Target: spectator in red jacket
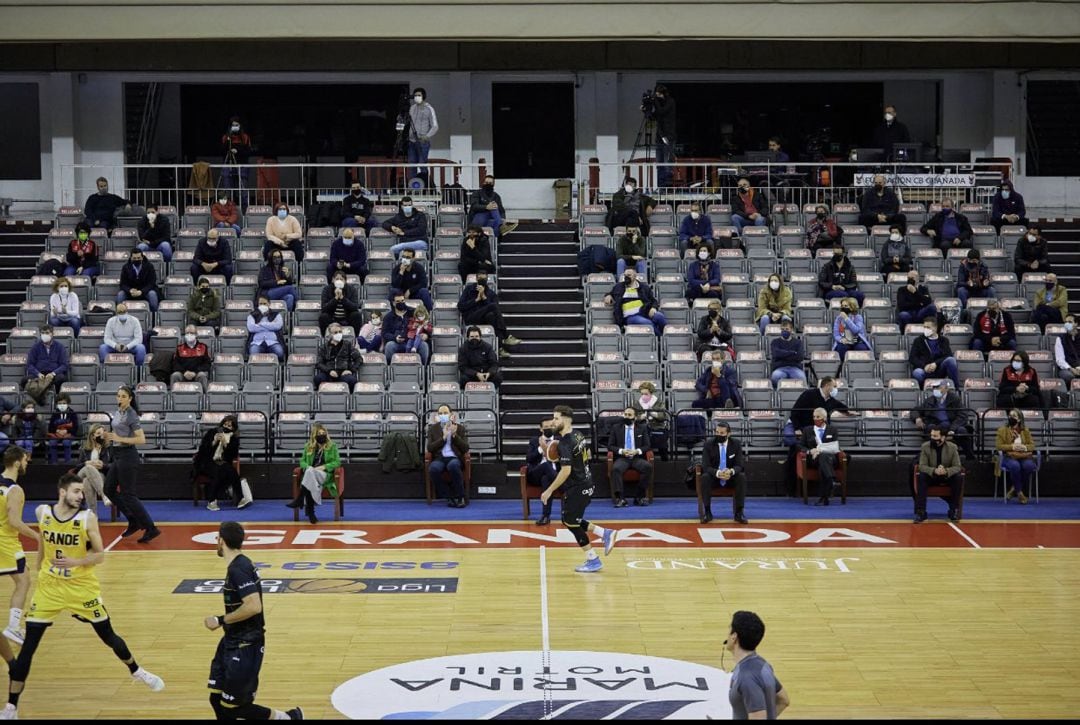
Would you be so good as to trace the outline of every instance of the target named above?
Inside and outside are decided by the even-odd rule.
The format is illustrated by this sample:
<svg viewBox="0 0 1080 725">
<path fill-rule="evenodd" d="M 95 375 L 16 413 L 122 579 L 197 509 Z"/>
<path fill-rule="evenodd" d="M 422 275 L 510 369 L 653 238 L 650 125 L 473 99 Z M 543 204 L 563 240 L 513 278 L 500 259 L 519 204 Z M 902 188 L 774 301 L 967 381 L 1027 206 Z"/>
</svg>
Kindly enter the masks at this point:
<svg viewBox="0 0 1080 725">
<path fill-rule="evenodd" d="M 212 364 L 209 350 L 206 344 L 198 340 L 196 327 L 190 324 L 185 327 L 183 340 L 174 353 L 173 362 L 173 372 L 170 379 L 170 383 L 185 382 L 198 382 L 205 393 Z"/>
<path fill-rule="evenodd" d="M 239 223 L 239 211 L 235 203 L 225 191 L 219 192 L 218 199 L 211 207 L 211 214 L 214 227 L 219 228 L 224 228 L 231 227 L 235 232 L 238 237 L 241 233 L 241 227 Z"/>
</svg>

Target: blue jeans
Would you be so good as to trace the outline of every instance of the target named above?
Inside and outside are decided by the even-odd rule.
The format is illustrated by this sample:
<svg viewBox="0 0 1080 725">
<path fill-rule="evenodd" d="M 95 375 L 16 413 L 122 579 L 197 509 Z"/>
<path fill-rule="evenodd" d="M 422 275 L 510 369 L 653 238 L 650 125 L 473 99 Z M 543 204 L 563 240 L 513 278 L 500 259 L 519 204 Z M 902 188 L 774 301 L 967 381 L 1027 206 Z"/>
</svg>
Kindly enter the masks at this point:
<svg viewBox="0 0 1080 725">
<path fill-rule="evenodd" d="M 258 343 L 251 343 L 249 346 L 249 355 L 265 353 L 273 353 L 280 361 L 284 360 L 285 354 L 283 345 L 277 342 L 273 343 L 262 342 Z"/>
<path fill-rule="evenodd" d="M 410 353 L 417 353 L 420 357 L 423 365 L 427 365 L 430 353 L 430 347 L 428 342 L 423 340 L 418 335 L 405 343 L 405 352 Z"/>
<path fill-rule="evenodd" d="M 948 357 L 931 373 L 927 374 L 924 369 L 914 369 L 911 376 L 922 386 L 926 378 L 938 378 L 949 377 L 953 383 L 957 391 L 961 390 L 956 360 L 952 357 Z"/>
<path fill-rule="evenodd" d="M 170 242 L 162 241 L 155 248 L 145 242 L 141 242 L 135 247 L 138 249 L 144 251 L 157 251 L 161 253 L 164 261 L 168 263 L 172 260 L 173 250 Z"/>
<path fill-rule="evenodd" d="M 796 446 L 798 439 L 798 433 L 795 429 L 794 425 L 790 419 L 786 421 L 782 431 L 782 440 L 785 446 Z"/>
<path fill-rule="evenodd" d="M 82 324 L 81 319 L 77 317 L 71 317 L 66 320 L 64 320 L 57 316 L 50 315 L 49 320 L 50 325 L 54 327 L 64 326 L 69 327 L 73 330 L 74 336 L 78 338 Z"/>
<path fill-rule="evenodd" d="M 84 267 L 83 270 L 82 276 L 95 277 L 99 274 L 99 268 L 95 266 L 96 267 Z M 76 267 L 68 265 L 64 271 L 64 276 L 71 277 L 76 275 Z"/>
<path fill-rule="evenodd" d="M 643 259 L 635 262 L 635 269 L 639 277 L 640 278 L 644 279 L 647 274 L 647 261 Z M 622 277 L 627 267 L 626 259 L 619 257 L 616 262 L 617 272 L 616 276 L 620 278 Z"/>
<path fill-rule="evenodd" d="M 957 286 L 956 295 L 961 302 L 962 308 L 966 309 L 969 297 L 974 297 L 989 298 L 997 296 L 993 286 L 971 290 L 966 286 Z"/>
<path fill-rule="evenodd" d="M 379 352 L 382 346 L 382 339 L 381 334 L 376 334 L 370 342 L 361 337 L 356 337 L 356 343 L 359 349 L 364 352 Z"/>
<path fill-rule="evenodd" d="M 416 171 L 418 172 L 422 171 L 420 165 L 426 164 L 429 156 L 431 146 L 430 142 L 410 141 L 408 142 L 407 155 L 407 160 L 410 165 L 417 164 Z"/>
<path fill-rule="evenodd" d="M 860 340 L 852 345 L 848 345 L 841 343 L 835 343 L 833 349 L 839 353 L 840 360 L 843 361 L 848 351 L 867 351 L 871 349 L 862 341 Z"/>
<path fill-rule="evenodd" d="M 400 352 L 406 352 L 406 342 L 399 343 L 396 341 L 393 340 L 385 342 L 383 350 L 386 357 L 387 363 L 391 362 L 393 354 Z"/>
<path fill-rule="evenodd" d="M 804 372 L 801 368 L 792 366 L 785 366 L 775 369 L 771 374 L 770 379 L 774 388 L 777 388 L 780 381 L 784 379 L 801 380 L 806 382 L 806 376 Z"/>
<path fill-rule="evenodd" d="M 499 239 L 499 229 L 503 222 L 500 212 L 496 209 L 487 211 L 474 215 L 471 221 L 471 224 L 483 227 L 490 227 L 493 229 L 495 238 Z"/>
<path fill-rule="evenodd" d="M 639 314 L 630 316 L 625 318 L 625 325 L 652 325 L 657 336 L 662 335 L 663 330 L 667 322 L 662 312 L 656 311 L 652 318 Z"/>
<path fill-rule="evenodd" d="M 232 228 L 235 232 L 238 238 L 243 230 L 238 224 L 230 224 L 226 222 L 219 222 L 215 224 L 215 228 Z"/>
<path fill-rule="evenodd" d="M 125 351 L 134 355 L 136 366 L 141 366 L 145 360 L 146 350 L 142 343 L 129 346 Z M 105 344 L 99 345 L 99 358 L 101 362 L 105 361 L 107 355 L 118 351 Z"/>
<path fill-rule="evenodd" d="M 294 310 L 296 298 L 296 290 L 293 285 L 288 284 L 263 290 L 269 300 L 284 300 L 286 307 L 290 312 Z"/>
<path fill-rule="evenodd" d="M 922 321 L 937 314 L 937 308 L 933 303 L 920 309 L 914 313 L 908 312 L 898 312 L 897 317 L 897 322 L 901 328 L 901 332 L 909 324 Z"/>
<path fill-rule="evenodd" d="M 670 164 L 674 159 L 674 138 L 669 138 L 668 143 L 664 143 L 663 139 L 658 132 L 656 145 L 655 149 L 656 153 L 657 169 L 657 185 L 660 189 L 673 187 L 673 170 Z"/>
<path fill-rule="evenodd" d="M 736 227 L 737 233 L 741 235 L 743 227 L 748 225 L 755 226 L 766 226 L 767 220 L 765 216 L 760 214 L 756 219 L 752 221 L 745 217 L 739 214 L 732 214 L 731 219 L 732 225 Z"/>
<path fill-rule="evenodd" d="M 824 299 L 829 300 L 836 298 L 842 298 L 851 297 L 855 298 L 860 308 L 862 307 L 865 296 L 862 292 L 856 289 L 851 291 L 845 290 L 831 290 L 825 294 Z"/>
<path fill-rule="evenodd" d="M 397 243 L 391 246 L 390 251 L 393 257 L 397 258 L 401 251 L 405 249 L 410 249 L 414 251 L 427 251 L 428 247 L 427 241 L 420 239 L 411 241 Z"/>
<path fill-rule="evenodd" d="M 1001 467 L 1004 473 L 1008 475 L 1011 485 L 1015 491 L 1021 492 L 1025 486 L 1029 485 L 1037 469 L 1036 463 L 1034 458 L 1016 459 L 1006 456 L 1001 457 Z"/>
<path fill-rule="evenodd" d="M 125 291 L 122 290 L 117 293 L 116 302 L 119 303 L 129 299 L 140 300 L 145 300 L 148 304 L 150 311 L 157 312 L 159 301 L 156 290 L 152 290 L 144 294 L 137 297 L 129 297 Z"/>
<path fill-rule="evenodd" d="M 438 491 L 443 488 L 442 474 L 447 471 L 452 479 L 448 493 L 450 498 L 464 498 L 464 480 L 462 464 L 460 460 L 455 457 L 447 459 L 440 458 L 432 460 L 429 467 L 429 476 Z"/>
<path fill-rule="evenodd" d="M 55 464 L 57 461 L 57 447 L 62 444 L 64 449 L 64 463 L 71 463 L 71 451 L 73 438 L 67 438 L 65 439 L 50 439 L 47 441 L 48 449 L 48 459 L 50 464 Z"/>
</svg>

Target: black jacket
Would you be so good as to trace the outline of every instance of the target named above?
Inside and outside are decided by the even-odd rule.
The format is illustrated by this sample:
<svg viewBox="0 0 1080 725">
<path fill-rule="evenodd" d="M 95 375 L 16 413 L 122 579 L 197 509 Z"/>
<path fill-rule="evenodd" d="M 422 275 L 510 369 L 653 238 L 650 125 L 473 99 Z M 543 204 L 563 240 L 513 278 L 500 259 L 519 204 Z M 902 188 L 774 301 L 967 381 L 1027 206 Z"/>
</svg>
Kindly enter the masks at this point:
<svg viewBox="0 0 1080 725">
<path fill-rule="evenodd" d="M 482 214 L 487 212 L 487 204 L 493 201 L 496 202 L 499 214 L 505 221 L 506 212 L 499 193 L 495 191 L 488 192 L 483 189 L 474 190 L 470 195 L 468 217 L 471 220 L 476 214 Z"/>
<path fill-rule="evenodd" d="M 392 290 L 408 291 L 413 298 L 419 290 L 428 288 L 428 278 L 425 269 L 422 264 L 414 260 L 406 272 L 402 272 L 400 263 L 395 265 L 391 272 L 391 281 L 390 286 Z"/>
<path fill-rule="evenodd" d="M 769 211 L 768 200 L 765 194 L 759 189 L 753 189 L 752 204 L 758 214 L 767 219 L 769 215 Z M 741 217 L 744 210 L 743 202 L 739 194 L 736 190 L 731 196 L 730 203 L 732 207 L 732 214 L 739 214 Z"/>
<path fill-rule="evenodd" d="M 258 281 L 258 286 L 260 290 L 264 290 L 275 289 L 279 287 L 277 274 L 273 264 L 266 264 L 260 270 Z M 288 266 L 283 265 L 281 269 L 282 275 L 289 275 L 285 277 L 290 285 L 296 283 L 291 275 L 291 271 Z"/>
<path fill-rule="evenodd" d="M 969 416 L 968 411 L 964 409 L 961 397 L 955 392 L 951 390 L 944 396 L 945 406 L 945 411 L 950 421 L 947 428 L 947 432 L 958 433 L 966 433 Z M 928 430 L 930 426 L 939 424 L 937 415 L 938 405 L 938 399 L 931 394 L 926 396 L 920 404 L 909 413 L 909 419 L 913 422 L 920 418 L 923 420 Z"/>
<path fill-rule="evenodd" d="M 857 274 L 850 260 L 845 257 L 845 263 L 840 269 L 837 264 L 831 260 L 825 263 L 820 269 L 818 280 L 819 293 L 823 297 L 831 291 L 834 285 L 841 285 L 847 292 L 855 291 L 858 287 Z"/>
<path fill-rule="evenodd" d="M 936 236 L 933 242 L 936 247 L 942 243 L 942 232 L 945 220 L 945 215 L 943 211 L 939 211 L 924 224 L 921 228 L 922 234 L 927 234 L 928 231 L 933 230 Z M 959 231 L 958 238 L 962 241 L 967 241 L 973 238 L 973 231 L 968 219 L 965 215 L 955 211 L 954 213 Z"/>
<path fill-rule="evenodd" d="M 346 339 L 340 343 L 326 342 L 320 345 L 316 366 L 317 370 L 327 373 L 334 371 L 341 373 L 358 371 L 363 362 L 363 358 L 356 345 Z"/>
<path fill-rule="evenodd" d="M 659 302 L 648 285 L 638 279 L 638 295 L 643 304 L 638 314 L 647 316 L 650 310 L 659 308 Z M 622 305 L 626 289 L 625 282 L 618 282 L 610 293 L 614 302 L 614 307 L 613 311 L 615 322 L 622 327 L 626 324 L 622 309 Z"/>
<path fill-rule="evenodd" d="M 139 220 L 137 228 L 139 239 L 147 241 L 152 243 L 152 248 L 156 248 L 157 244 L 161 242 L 167 242 L 171 240 L 171 222 L 167 216 L 159 214 L 155 219 L 155 223 L 151 226 L 146 216 Z"/>
<path fill-rule="evenodd" d="M 428 218 L 424 213 L 414 208 L 412 215 L 407 217 L 400 211 L 393 217 L 383 222 L 382 228 L 387 231 L 392 231 L 392 226 L 397 226 L 404 232 L 403 241 L 428 240 L 429 230 Z"/>
<path fill-rule="evenodd" d="M 714 320 L 710 315 L 705 315 L 699 320 L 696 331 L 697 341 L 696 347 L 697 351 L 710 349 L 710 343 L 713 337 L 711 329 L 711 325 Z M 731 345 L 732 335 L 730 322 L 721 314 L 715 320 L 719 331 L 716 336 L 719 341 Z"/>
<path fill-rule="evenodd" d="M 813 449 L 818 447 L 818 444 L 814 425 L 810 424 L 801 429 L 799 444 L 800 449 L 808 452 Z M 838 441 L 839 437 L 834 426 L 830 424 L 826 424 L 825 431 L 822 438 L 822 444 Z"/>
<path fill-rule="evenodd" d="M 195 467 L 199 470 L 205 470 L 214 465 L 213 459 L 215 446 L 214 439 L 215 435 L 221 431 L 221 427 L 215 427 L 205 432 L 197 452 L 195 460 Z M 240 436 L 239 431 L 233 431 L 230 440 L 223 450 L 223 463 L 230 464 L 238 458 L 239 452 L 239 442 Z"/>
<path fill-rule="evenodd" d="M 998 320 L 991 319 L 989 310 L 984 310 L 975 317 L 972 324 L 973 332 L 973 339 L 981 339 L 987 351 L 991 348 L 991 338 L 998 336 L 1002 338 L 1003 345 L 1015 338 L 1015 326 L 1012 314 L 1002 309 Z M 983 329 L 984 320 L 989 323 L 989 328 L 985 333 Z M 1003 323 L 1005 330 L 999 333 L 999 327 Z"/>
<path fill-rule="evenodd" d="M 357 216 L 361 216 L 366 220 L 370 219 L 373 211 L 373 202 L 363 195 L 359 197 L 354 197 L 351 193 L 342 200 L 342 218 L 349 218 Z"/>
<path fill-rule="evenodd" d="M 485 300 L 477 302 L 477 291 L 478 285 L 475 283 L 465 284 L 459 297 L 457 308 L 463 316 L 468 316 L 473 312 L 489 305 L 498 305 L 498 294 L 488 285 L 486 287 Z"/>
<path fill-rule="evenodd" d="M 192 264 L 199 265 L 204 262 L 213 262 L 221 264 L 233 264 L 233 257 L 231 247 L 228 239 L 219 237 L 218 241 L 216 246 L 212 248 L 208 245 L 206 239 L 200 240 L 196 247 L 193 255 Z M 221 273 L 220 269 L 215 269 L 214 273 Z"/>
<path fill-rule="evenodd" d="M 939 353 L 936 357 L 932 354 L 925 335 L 921 335 L 914 340 L 909 351 L 909 363 L 913 369 L 922 369 L 933 362 L 939 369 L 945 359 L 953 355 L 948 337 L 938 334 Z"/>
<path fill-rule="evenodd" d="M 932 298 L 926 285 L 919 284 L 913 294 L 908 290 L 906 285 L 899 288 L 897 294 L 897 303 L 896 308 L 898 312 L 909 312 L 914 313 L 932 303 Z"/>
<path fill-rule="evenodd" d="M 480 271 L 494 272 L 495 266 L 492 260 L 492 255 L 489 238 L 486 234 L 482 234 L 476 240 L 474 248 L 470 248 L 464 239 L 461 245 L 458 269 L 463 281 L 470 274 L 474 274 Z"/>
<path fill-rule="evenodd" d="M 813 388 L 803 392 L 795 402 L 789 417 L 796 430 L 800 430 L 812 424 L 812 418 L 813 410 L 820 407 L 825 409 L 830 416 L 836 411 L 848 412 L 848 407 L 842 402 L 830 396 L 827 400 L 823 397 L 819 388 Z"/>
<path fill-rule="evenodd" d="M 880 196 L 876 192 L 872 186 L 864 195 L 860 207 L 860 213 L 865 216 L 882 214 L 888 216 L 892 216 L 898 213 L 899 209 L 899 200 L 894 190 L 886 186 Z"/>
<path fill-rule="evenodd" d="M 612 424 L 608 449 L 613 454 L 615 459 L 627 457 L 619 454 L 619 450 L 624 448 L 625 442 L 626 428 L 625 423 L 619 424 Z M 648 427 L 645 423 L 635 422 L 633 435 L 634 447 L 641 450 L 642 457 L 651 450 L 650 443 L 650 435 Z"/>
<path fill-rule="evenodd" d="M 321 306 L 323 312 L 331 312 L 334 306 L 334 295 L 335 289 L 331 283 L 324 286 L 321 292 Z M 359 307 L 359 291 L 356 285 L 346 284 L 343 290 L 347 310 L 350 302 L 354 308 Z"/>
<path fill-rule="evenodd" d="M 1048 267 L 1048 246 L 1045 240 L 1038 238 L 1035 243 L 1028 242 L 1025 234 L 1017 243 L 1014 254 L 1014 262 L 1015 272 L 1018 276 L 1030 271 L 1046 272 Z M 1039 269 L 1035 270 L 1030 269 L 1032 262 L 1039 262 Z"/>
<path fill-rule="evenodd" d="M 144 258 L 143 262 L 137 275 L 134 266 L 130 261 L 122 268 L 120 276 L 120 288 L 126 292 L 134 287 L 141 290 L 143 296 L 139 299 L 144 299 L 148 292 L 157 290 L 155 266 Z"/>
<path fill-rule="evenodd" d="M 702 475 L 716 477 L 719 469 L 719 444 L 714 437 L 708 437 L 705 442 L 702 452 Z M 733 469 L 736 476 L 743 474 L 745 469 L 746 459 L 739 440 L 734 437 L 729 437 L 727 444 L 727 468 Z"/>
<path fill-rule="evenodd" d="M 499 369 L 499 359 L 497 354 L 490 344 L 485 341 L 481 340 L 479 345 L 474 347 L 466 343 L 459 348 L 458 355 L 458 366 L 460 376 L 470 380 L 475 379 L 478 372 L 487 372 L 496 373 Z"/>
<path fill-rule="evenodd" d="M 887 160 L 891 157 L 894 144 L 910 142 L 910 134 L 906 126 L 896 119 L 890 124 L 883 120 L 876 126 L 873 133 L 871 145 L 875 148 L 881 148 L 885 153 Z"/>
</svg>

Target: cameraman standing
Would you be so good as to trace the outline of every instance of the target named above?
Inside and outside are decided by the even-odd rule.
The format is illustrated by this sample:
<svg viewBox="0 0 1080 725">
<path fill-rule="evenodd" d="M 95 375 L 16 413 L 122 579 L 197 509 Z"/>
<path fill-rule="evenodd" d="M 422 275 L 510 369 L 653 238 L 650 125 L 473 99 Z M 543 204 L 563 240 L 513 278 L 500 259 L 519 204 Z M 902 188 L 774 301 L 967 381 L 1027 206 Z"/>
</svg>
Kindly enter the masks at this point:
<svg viewBox="0 0 1080 725">
<path fill-rule="evenodd" d="M 673 186 L 673 172 L 671 164 L 674 160 L 674 152 L 676 140 L 676 105 L 667 88 L 661 84 L 657 84 L 654 91 L 653 118 L 655 119 L 657 131 L 656 136 L 657 185 L 659 190 Z"/>
<path fill-rule="evenodd" d="M 243 185 L 237 183 L 242 179 L 247 182 L 247 169 L 229 168 L 249 163 L 252 147 L 250 135 L 243 129 L 238 116 L 233 116 L 230 120 L 230 125 L 222 137 L 221 141 L 224 153 L 224 167 L 220 186 L 225 189 L 232 188 L 239 188 Z"/>
</svg>

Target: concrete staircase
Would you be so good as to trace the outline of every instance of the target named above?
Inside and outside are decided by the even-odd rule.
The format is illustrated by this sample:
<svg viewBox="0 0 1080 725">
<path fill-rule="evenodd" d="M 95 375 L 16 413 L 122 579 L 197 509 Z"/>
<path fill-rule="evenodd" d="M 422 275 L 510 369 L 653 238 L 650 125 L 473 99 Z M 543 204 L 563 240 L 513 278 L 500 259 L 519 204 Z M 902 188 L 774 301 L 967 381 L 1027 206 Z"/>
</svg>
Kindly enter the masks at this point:
<svg viewBox="0 0 1080 725">
<path fill-rule="evenodd" d="M 1059 283 L 1065 285 L 1069 292 L 1069 308 L 1072 313 L 1080 312 L 1080 219 L 1065 218 L 1042 221 L 1042 233 L 1047 240 L 1049 260 L 1052 268 L 1059 278 Z"/>
<path fill-rule="evenodd" d="M 16 325 L 19 306 L 26 299 L 28 285 L 37 265 L 39 256 L 46 248 L 47 234 L 52 225 L 48 222 L 27 222 L 19 221 L 0 224 L 0 277 L 0 341 L 6 342 L 11 329 Z"/>
</svg>

